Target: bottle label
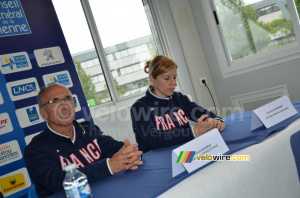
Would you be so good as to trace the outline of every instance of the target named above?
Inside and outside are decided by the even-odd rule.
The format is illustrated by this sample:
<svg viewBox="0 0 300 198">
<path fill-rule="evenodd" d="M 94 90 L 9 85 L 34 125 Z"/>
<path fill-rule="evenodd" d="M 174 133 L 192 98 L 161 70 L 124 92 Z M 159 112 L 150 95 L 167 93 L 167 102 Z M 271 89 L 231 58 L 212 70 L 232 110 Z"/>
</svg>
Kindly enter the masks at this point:
<svg viewBox="0 0 300 198">
<path fill-rule="evenodd" d="M 66 196 L 68 198 L 87 198 L 92 197 L 91 195 L 91 191 L 90 187 L 88 183 L 86 183 L 86 184 L 77 188 L 69 189 L 70 190 L 65 190 Z"/>
</svg>

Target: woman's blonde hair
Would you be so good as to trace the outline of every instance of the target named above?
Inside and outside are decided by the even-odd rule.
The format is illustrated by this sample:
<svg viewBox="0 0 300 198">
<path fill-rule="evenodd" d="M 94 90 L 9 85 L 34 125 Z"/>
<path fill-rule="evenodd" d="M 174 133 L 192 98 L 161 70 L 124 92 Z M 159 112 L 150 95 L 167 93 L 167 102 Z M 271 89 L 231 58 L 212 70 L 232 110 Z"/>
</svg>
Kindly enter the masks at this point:
<svg viewBox="0 0 300 198">
<path fill-rule="evenodd" d="M 160 55 L 158 55 L 151 60 L 146 62 L 144 68 L 144 72 L 148 74 L 153 76 L 153 77 L 155 80 L 157 76 L 167 72 L 170 70 L 175 69 L 178 67 L 174 61 L 166 56 Z"/>
</svg>

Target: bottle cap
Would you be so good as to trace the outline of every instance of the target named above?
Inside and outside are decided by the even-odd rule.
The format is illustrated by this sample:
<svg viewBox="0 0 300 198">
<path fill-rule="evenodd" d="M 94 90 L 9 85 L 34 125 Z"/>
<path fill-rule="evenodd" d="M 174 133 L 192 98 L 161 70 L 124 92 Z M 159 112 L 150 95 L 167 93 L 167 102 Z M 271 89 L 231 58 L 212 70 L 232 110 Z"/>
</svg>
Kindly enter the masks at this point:
<svg viewBox="0 0 300 198">
<path fill-rule="evenodd" d="M 64 169 L 65 171 L 69 171 L 75 169 L 77 168 L 75 167 L 77 167 L 75 163 L 74 164 L 70 164 L 65 167 Z"/>
</svg>

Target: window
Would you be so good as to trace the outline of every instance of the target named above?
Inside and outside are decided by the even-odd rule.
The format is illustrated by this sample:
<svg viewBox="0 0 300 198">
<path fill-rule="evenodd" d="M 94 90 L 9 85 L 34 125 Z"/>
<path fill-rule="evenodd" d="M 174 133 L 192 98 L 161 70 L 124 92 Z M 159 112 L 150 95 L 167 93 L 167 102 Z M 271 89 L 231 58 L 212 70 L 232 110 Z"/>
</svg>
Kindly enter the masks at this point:
<svg viewBox="0 0 300 198">
<path fill-rule="evenodd" d="M 81 66 L 83 69 L 87 68 L 87 66 L 86 62 L 81 62 Z"/>
<path fill-rule="evenodd" d="M 300 30 L 296 7 L 294 0 L 279 0 L 275 1 L 263 0 L 210 0 L 210 2 L 204 0 L 202 3 L 207 16 L 211 19 L 216 17 L 216 21 L 210 21 L 211 32 L 216 26 L 218 34 L 212 33 L 213 39 L 220 42 L 214 42 L 216 51 L 224 78 L 264 67 L 274 65 L 280 61 L 284 61 L 282 57 L 288 57 L 291 59 L 300 57 Z M 214 12 L 210 13 L 205 9 L 210 7 Z"/>
<path fill-rule="evenodd" d="M 94 76 L 96 77 L 92 77 L 93 84 L 94 83 L 98 83 L 99 81 L 99 80 L 98 76 Z"/>
<path fill-rule="evenodd" d="M 122 58 L 123 57 L 129 56 L 128 55 L 128 51 L 126 50 L 125 50 L 121 51 Z"/>
<path fill-rule="evenodd" d="M 142 46 L 142 51 L 147 51 L 148 49 L 147 45 L 145 44 L 143 45 Z"/>
<path fill-rule="evenodd" d="M 117 52 L 115 53 L 116 59 L 120 59 L 121 57 L 121 53 L 119 52 Z"/>
<path fill-rule="evenodd" d="M 99 75 L 99 82 L 104 82 L 105 80 L 103 75 L 101 75 L 103 74 Z"/>
<path fill-rule="evenodd" d="M 141 94 L 148 85 L 148 77 L 140 68 L 146 61 L 152 58 L 152 54 L 162 54 L 162 47 L 156 34 L 152 34 L 151 30 L 155 30 L 154 23 L 147 20 L 152 17 L 147 6 L 147 14 L 143 5 L 147 0 L 84 0 L 53 0 L 54 5 L 65 36 L 72 56 L 75 62 L 79 62 L 81 67 L 85 70 L 84 76 L 79 76 L 82 84 L 88 85 L 84 91 L 85 95 L 91 97 L 86 100 L 94 100 L 96 105 L 103 104 L 112 101 L 116 103 L 126 99 L 133 94 Z M 89 94 L 92 90 L 96 90 L 93 94 Z"/>
<path fill-rule="evenodd" d="M 140 67 L 143 71 L 144 68 L 144 64 L 142 63 L 140 63 Z"/>
<path fill-rule="evenodd" d="M 94 65 L 94 64 L 93 60 L 90 60 L 86 62 L 88 68 L 89 67 L 93 67 Z"/>
<path fill-rule="evenodd" d="M 133 66 L 133 70 L 135 71 L 139 71 L 140 70 L 140 66 L 141 65 L 137 64 Z"/>
<path fill-rule="evenodd" d="M 93 59 L 94 66 L 95 65 L 100 65 L 99 59 L 97 58 L 95 59 Z"/>
<path fill-rule="evenodd" d="M 129 48 L 128 51 L 129 55 L 131 55 L 135 54 L 135 49 L 133 48 Z"/>
<path fill-rule="evenodd" d="M 113 73 L 112 74 L 114 78 L 118 77 L 119 76 L 117 71 L 115 70 L 111 72 Z"/>
<path fill-rule="evenodd" d="M 131 67 L 126 67 L 126 72 L 128 73 L 132 73 L 133 71 L 133 67 L 129 66 Z"/>
<path fill-rule="evenodd" d="M 110 54 L 106 56 L 107 60 L 110 62 L 114 60 L 113 57 L 113 56 L 114 55 Z"/>
<path fill-rule="evenodd" d="M 142 50 L 141 46 L 139 46 L 135 47 L 136 54 L 137 53 L 143 52 L 142 51 Z"/>
<path fill-rule="evenodd" d="M 127 72 L 126 73 L 126 68 L 121 68 L 120 71 L 121 75 L 125 75 Z"/>
</svg>

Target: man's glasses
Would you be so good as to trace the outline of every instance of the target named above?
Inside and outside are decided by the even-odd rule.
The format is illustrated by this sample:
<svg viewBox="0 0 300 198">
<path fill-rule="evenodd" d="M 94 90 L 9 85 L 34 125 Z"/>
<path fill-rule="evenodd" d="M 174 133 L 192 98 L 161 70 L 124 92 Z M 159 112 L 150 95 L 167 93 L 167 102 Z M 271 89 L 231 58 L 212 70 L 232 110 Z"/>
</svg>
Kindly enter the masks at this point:
<svg viewBox="0 0 300 198">
<path fill-rule="evenodd" d="M 64 103 L 73 104 L 73 102 L 74 102 L 72 97 L 70 96 L 68 96 L 62 99 L 58 98 L 55 98 L 52 100 L 43 104 L 42 104 L 41 108 L 42 107 L 48 104 L 51 104 L 52 107 L 56 107 L 61 105 L 62 100 L 66 102 Z"/>
</svg>

